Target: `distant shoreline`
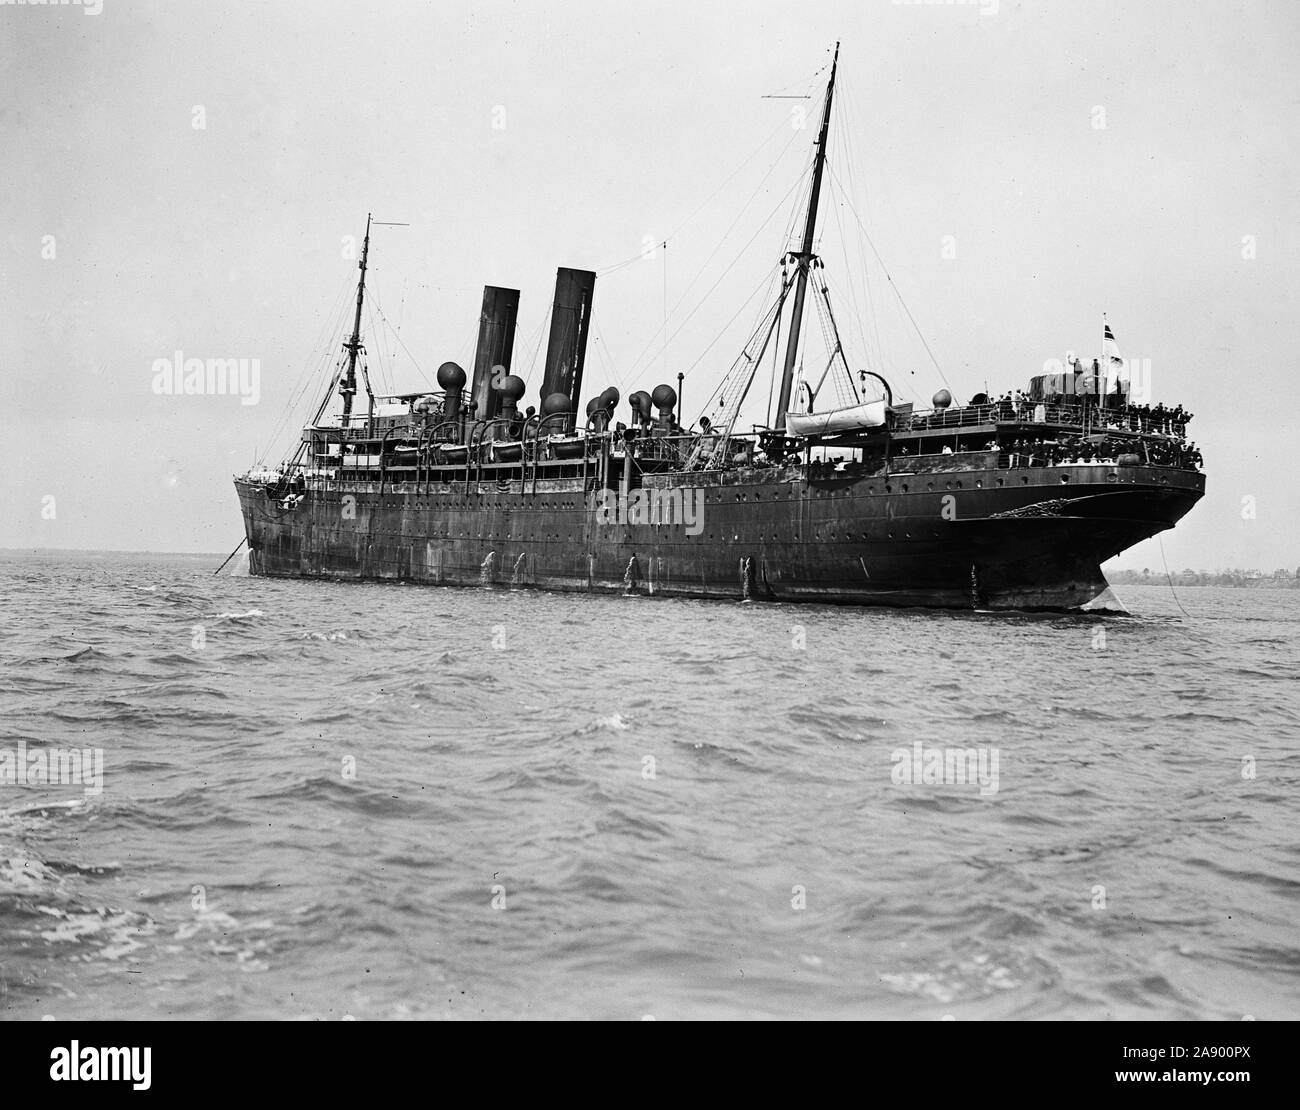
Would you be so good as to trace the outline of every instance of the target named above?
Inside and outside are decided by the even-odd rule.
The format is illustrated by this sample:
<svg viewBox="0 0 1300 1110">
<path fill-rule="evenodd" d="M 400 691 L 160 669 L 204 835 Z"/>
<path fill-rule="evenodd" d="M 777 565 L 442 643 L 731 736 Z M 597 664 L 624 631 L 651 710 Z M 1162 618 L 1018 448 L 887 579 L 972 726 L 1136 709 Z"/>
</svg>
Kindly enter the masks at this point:
<svg viewBox="0 0 1300 1110">
<path fill-rule="evenodd" d="M 1251 577 L 1243 574 L 1198 572 L 1192 575 L 1180 574 L 1169 575 L 1159 574 L 1144 575 L 1139 572 L 1122 571 L 1105 575 L 1111 586 L 1146 586 L 1165 587 L 1171 584 L 1178 587 L 1204 587 L 1293 590 L 1300 589 L 1300 579 L 1293 577 L 1279 578 L 1271 576 Z"/>
<path fill-rule="evenodd" d="M 137 549 L 101 549 L 30 547 L 0 547 L 0 553 L 7 554 L 50 555 L 98 555 L 119 554 L 197 558 L 223 558 L 225 553 L 196 551 L 157 551 Z"/>
</svg>

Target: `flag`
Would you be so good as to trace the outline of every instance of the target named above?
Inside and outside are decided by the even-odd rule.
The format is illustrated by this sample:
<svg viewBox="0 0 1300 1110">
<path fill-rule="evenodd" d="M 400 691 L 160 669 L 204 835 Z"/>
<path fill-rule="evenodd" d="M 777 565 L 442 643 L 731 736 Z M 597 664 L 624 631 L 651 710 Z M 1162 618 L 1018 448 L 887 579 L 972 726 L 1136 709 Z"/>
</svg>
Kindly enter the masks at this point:
<svg viewBox="0 0 1300 1110">
<path fill-rule="evenodd" d="M 1103 341 L 1103 355 L 1101 371 L 1106 382 L 1105 392 L 1112 392 L 1112 384 L 1128 378 L 1125 362 L 1120 354 L 1117 342 L 1104 314 L 1103 315 L 1104 336 Z"/>
</svg>

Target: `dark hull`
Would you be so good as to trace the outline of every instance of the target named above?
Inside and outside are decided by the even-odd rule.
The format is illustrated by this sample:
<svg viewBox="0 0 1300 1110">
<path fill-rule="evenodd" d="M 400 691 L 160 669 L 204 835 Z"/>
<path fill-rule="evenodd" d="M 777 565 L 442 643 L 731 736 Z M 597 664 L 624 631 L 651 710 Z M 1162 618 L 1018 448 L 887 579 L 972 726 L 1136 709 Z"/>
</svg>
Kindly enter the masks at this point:
<svg viewBox="0 0 1300 1110">
<path fill-rule="evenodd" d="M 259 485 L 237 480 L 253 574 L 473 586 L 498 585 L 565 591 L 635 591 L 673 596 L 977 609 L 1073 609 L 1091 602 L 1107 588 L 1100 563 L 1178 521 L 1205 491 L 1202 474 L 1181 469 L 1096 465 L 1025 469 L 967 469 L 807 481 L 799 471 L 746 470 L 683 476 L 704 489 L 702 524 L 694 536 L 683 525 L 603 523 L 578 480 L 534 491 L 520 482 L 316 483 L 292 510 L 266 497 Z"/>
</svg>

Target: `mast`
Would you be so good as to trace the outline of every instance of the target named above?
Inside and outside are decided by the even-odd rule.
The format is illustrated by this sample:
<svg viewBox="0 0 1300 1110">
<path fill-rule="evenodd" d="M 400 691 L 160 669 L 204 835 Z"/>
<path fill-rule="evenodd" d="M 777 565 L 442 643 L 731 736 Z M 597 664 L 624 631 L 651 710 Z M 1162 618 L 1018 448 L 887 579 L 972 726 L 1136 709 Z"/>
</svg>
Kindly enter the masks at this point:
<svg viewBox="0 0 1300 1110">
<path fill-rule="evenodd" d="M 790 401 L 808 277 L 812 262 L 819 194 L 823 175 L 839 46 L 837 41 L 825 102 L 823 117 L 817 143 L 811 194 L 806 219 L 802 250 L 796 255 L 798 274 L 781 386 L 775 420 L 775 430 L 784 431 L 786 414 Z"/>
<path fill-rule="evenodd" d="M 353 332 L 351 336 L 343 345 L 348 354 L 347 370 L 339 390 L 343 398 L 342 426 L 348 426 L 352 408 L 352 401 L 356 391 L 356 365 L 358 353 L 361 349 L 360 332 L 371 221 L 369 212 L 361 259 L 359 263 L 360 272 Z"/>
</svg>

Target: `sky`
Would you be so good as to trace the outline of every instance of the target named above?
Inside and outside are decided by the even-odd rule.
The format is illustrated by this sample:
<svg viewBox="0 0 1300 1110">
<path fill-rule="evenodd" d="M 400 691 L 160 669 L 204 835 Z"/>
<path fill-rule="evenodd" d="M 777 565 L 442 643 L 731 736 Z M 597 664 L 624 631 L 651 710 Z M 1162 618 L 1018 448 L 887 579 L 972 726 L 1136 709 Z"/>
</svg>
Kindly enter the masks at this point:
<svg viewBox="0 0 1300 1110">
<path fill-rule="evenodd" d="M 1207 495 L 1175 530 L 1124 553 L 1115 567 L 1273 568 L 1300 566 L 1300 495 L 1295 478 L 1297 348 L 1290 337 L 1300 283 L 1300 6 L 1285 0 L 1190 5 L 1160 0 L 919 4 L 882 0 L 581 5 L 473 0 L 280 3 L 98 1 L 89 7 L 0 4 L 0 291 L 4 305 L 0 546 L 224 552 L 243 535 L 231 475 L 286 453 L 328 386 L 367 216 L 408 225 L 374 230 L 366 338 L 376 391 L 426 389 L 445 359 L 470 367 L 483 284 L 522 290 L 515 364 L 535 405 L 556 266 L 598 271 L 584 395 L 615 383 L 624 395 L 685 373 L 685 414 L 693 419 L 743 347 L 784 250 L 807 171 L 831 49 L 842 42 L 820 242 L 837 318 L 854 365 L 884 372 L 903 399 L 1021 388 L 1052 359 L 1098 355 L 1104 311 L 1126 356 L 1148 365 L 1153 399 L 1190 408 L 1207 475 Z M 257 397 L 158 393 L 156 363 L 180 357 L 258 360 Z M 770 385 L 760 373 L 752 393 L 760 421 Z"/>
</svg>

